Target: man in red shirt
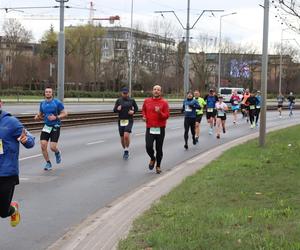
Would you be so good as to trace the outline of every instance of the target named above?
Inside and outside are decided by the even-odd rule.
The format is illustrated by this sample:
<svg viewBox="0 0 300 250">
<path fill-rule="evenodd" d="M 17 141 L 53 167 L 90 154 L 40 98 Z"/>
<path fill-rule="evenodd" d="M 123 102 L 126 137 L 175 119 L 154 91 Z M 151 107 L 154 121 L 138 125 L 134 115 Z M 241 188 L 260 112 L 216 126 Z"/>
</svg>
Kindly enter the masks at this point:
<svg viewBox="0 0 300 250">
<path fill-rule="evenodd" d="M 159 174 L 161 173 L 161 162 L 163 154 L 163 150 L 162 150 L 165 133 L 166 122 L 169 117 L 169 106 L 167 101 L 161 97 L 161 86 L 155 85 L 152 92 L 153 96 L 150 98 L 145 99 L 143 105 L 142 109 L 143 119 L 146 123 L 146 150 L 150 158 L 149 169 L 152 170 L 156 164 L 156 173 Z M 155 140 L 156 144 L 156 155 L 155 157 L 154 152 L 153 145 Z"/>
</svg>

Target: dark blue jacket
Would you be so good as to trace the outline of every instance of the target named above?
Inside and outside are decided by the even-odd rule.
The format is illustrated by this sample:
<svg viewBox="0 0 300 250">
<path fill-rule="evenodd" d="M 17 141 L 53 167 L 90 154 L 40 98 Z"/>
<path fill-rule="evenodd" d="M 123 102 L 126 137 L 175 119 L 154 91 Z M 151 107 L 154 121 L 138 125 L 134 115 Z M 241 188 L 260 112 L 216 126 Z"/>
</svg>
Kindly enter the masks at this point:
<svg viewBox="0 0 300 250">
<path fill-rule="evenodd" d="M 185 116 L 185 117 L 190 118 L 196 118 L 196 110 L 201 108 L 198 101 L 194 99 L 185 99 L 183 102 L 182 112 L 184 112 Z"/>
<path fill-rule="evenodd" d="M 0 177 L 11 176 L 19 176 L 19 143 L 18 139 L 22 133 L 24 127 L 20 121 L 16 118 L 12 116 L 8 113 L 4 111 L 0 112 L 0 145 L 2 141 L 2 144 L 0 150 Z M 27 148 L 30 148 L 34 146 L 35 142 L 34 141 L 34 137 L 27 132 L 27 142 L 23 145 Z"/>
</svg>

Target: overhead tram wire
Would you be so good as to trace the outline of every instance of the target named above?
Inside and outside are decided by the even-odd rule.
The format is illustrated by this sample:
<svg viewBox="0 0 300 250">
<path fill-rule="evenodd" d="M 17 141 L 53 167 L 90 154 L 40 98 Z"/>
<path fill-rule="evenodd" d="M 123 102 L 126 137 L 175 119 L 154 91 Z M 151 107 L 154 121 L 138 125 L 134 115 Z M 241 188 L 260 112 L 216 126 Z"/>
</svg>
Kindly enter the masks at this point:
<svg viewBox="0 0 300 250">
<path fill-rule="evenodd" d="M 0 8 L 0 10 L 4 10 L 7 14 L 10 11 L 16 11 L 25 10 L 30 9 L 28 10 L 37 9 L 47 9 L 58 8 L 61 6 L 55 5 L 53 6 L 32 6 L 16 7 L 4 7 Z M 90 8 L 80 7 L 78 7 L 66 5 L 65 8 L 68 9 L 75 9 L 90 10 Z M 95 8 L 94 10 L 96 10 Z"/>
</svg>

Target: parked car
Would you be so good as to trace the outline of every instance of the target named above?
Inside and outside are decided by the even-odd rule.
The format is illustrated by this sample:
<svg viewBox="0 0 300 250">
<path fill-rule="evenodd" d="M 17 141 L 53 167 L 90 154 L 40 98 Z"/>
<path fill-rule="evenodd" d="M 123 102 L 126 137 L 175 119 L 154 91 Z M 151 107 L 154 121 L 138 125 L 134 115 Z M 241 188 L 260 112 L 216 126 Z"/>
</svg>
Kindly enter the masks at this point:
<svg viewBox="0 0 300 250">
<path fill-rule="evenodd" d="M 229 103 L 230 101 L 230 100 L 233 90 L 237 90 L 237 94 L 239 95 L 240 99 L 242 99 L 244 91 L 244 88 L 236 87 L 222 87 L 219 89 L 219 93 L 223 96 L 224 103 L 225 102 Z"/>
</svg>

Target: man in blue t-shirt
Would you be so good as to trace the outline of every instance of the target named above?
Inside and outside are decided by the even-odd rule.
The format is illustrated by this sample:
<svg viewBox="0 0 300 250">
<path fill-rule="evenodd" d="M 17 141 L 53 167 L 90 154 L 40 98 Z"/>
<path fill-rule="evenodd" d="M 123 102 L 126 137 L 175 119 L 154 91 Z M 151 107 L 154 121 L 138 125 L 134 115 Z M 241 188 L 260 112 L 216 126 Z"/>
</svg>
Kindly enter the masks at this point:
<svg viewBox="0 0 300 250">
<path fill-rule="evenodd" d="M 50 161 L 47 148 L 48 148 L 48 142 L 50 138 L 50 148 L 55 154 L 56 162 L 58 165 L 61 161 L 61 155 L 57 145 L 60 134 L 61 119 L 67 116 L 67 112 L 64 110 L 64 106 L 62 102 L 57 99 L 53 98 L 53 92 L 52 88 L 48 87 L 44 91 L 45 96 L 45 100 L 40 103 L 39 113 L 35 116 L 35 120 L 44 120 L 44 125 L 40 137 L 40 142 L 43 155 L 46 161 L 46 166 L 45 164 L 44 170 L 51 170 L 52 166 L 51 161 Z"/>
<path fill-rule="evenodd" d="M 213 126 L 215 126 L 216 122 L 216 117 L 217 111 L 215 107 L 216 103 L 218 100 L 218 98 L 215 93 L 214 89 L 210 89 L 208 95 L 206 95 L 204 99 L 206 102 L 206 115 L 207 121 L 209 125 L 209 134 L 212 135 L 213 133 Z"/>
</svg>

